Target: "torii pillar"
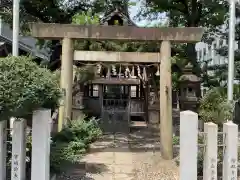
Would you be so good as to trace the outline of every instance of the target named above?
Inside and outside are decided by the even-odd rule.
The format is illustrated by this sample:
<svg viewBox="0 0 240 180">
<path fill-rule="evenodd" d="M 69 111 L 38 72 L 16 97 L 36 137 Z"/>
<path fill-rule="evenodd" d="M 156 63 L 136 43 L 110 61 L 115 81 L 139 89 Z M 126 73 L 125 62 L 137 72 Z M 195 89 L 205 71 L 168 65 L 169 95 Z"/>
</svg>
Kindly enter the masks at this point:
<svg viewBox="0 0 240 180">
<path fill-rule="evenodd" d="M 60 86 L 63 92 L 63 98 L 60 104 L 59 110 L 58 127 L 58 131 L 61 131 L 63 127 L 64 123 L 65 125 L 67 121 L 71 119 L 72 109 L 72 98 L 73 74 L 73 51 L 74 53 L 73 44 L 73 39 L 65 37 L 64 37 L 62 41 L 62 49 L 61 68 L 61 75 Z"/>
<path fill-rule="evenodd" d="M 161 148 L 162 156 L 166 159 L 172 159 L 173 157 L 172 132 L 172 123 L 173 125 L 172 116 L 172 93 L 171 62 L 171 45 L 170 41 L 162 41 L 160 49 L 160 55 L 161 59 L 160 68 L 160 134 Z"/>
</svg>

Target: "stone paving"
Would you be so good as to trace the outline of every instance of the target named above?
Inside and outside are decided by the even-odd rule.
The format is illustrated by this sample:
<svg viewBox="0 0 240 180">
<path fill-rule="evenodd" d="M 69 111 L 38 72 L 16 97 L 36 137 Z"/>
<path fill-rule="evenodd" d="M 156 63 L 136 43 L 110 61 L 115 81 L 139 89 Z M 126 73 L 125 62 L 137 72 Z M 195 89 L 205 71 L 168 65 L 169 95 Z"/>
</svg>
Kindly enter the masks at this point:
<svg viewBox="0 0 240 180">
<path fill-rule="evenodd" d="M 101 139 L 91 145 L 90 152 L 82 159 L 80 164 L 73 167 L 67 173 L 64 179 L 83 180 L 159 180 L 170 179 L 174 180 L 178 178 L 169 178 L 169 176 L 174 176 L 172 172 L 174 168 L 176 168 L 172 162 L 165 161 L 161 159 L 159 138 L 158 133 L 151 129 L 147 128 L 149 129 L 141 131 L 136 131 L 130 134 L 120 133 L 113 134 L 103 135 Z"/>
</svg>

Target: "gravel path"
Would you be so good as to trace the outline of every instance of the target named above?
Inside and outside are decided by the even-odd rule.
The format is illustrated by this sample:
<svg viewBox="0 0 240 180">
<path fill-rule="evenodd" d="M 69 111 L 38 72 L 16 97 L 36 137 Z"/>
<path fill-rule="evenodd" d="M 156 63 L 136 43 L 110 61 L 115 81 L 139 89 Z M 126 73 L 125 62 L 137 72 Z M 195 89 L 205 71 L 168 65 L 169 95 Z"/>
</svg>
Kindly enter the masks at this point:
<svg viewBox="0 0 240 180">
<path fill-rule="evenodd" d="M 91 145 L 90 152 L 84 157 L 79 165 L 72 166 L 66 173 L 63 177 L 57 180 L 64 180 L 68 179 L 77 180 L 175 180 L 179 179 L 178 176 L 178 169 L 175 164 L 171 161 L 166 161 L 161 158 L 159 143 L 158 139 L 159 139 L 158 133 L 152 128 L 142 130 L 138 131 L 128 134 L 123 134 L 105 135 L 99 140 Z"/>
</svg>

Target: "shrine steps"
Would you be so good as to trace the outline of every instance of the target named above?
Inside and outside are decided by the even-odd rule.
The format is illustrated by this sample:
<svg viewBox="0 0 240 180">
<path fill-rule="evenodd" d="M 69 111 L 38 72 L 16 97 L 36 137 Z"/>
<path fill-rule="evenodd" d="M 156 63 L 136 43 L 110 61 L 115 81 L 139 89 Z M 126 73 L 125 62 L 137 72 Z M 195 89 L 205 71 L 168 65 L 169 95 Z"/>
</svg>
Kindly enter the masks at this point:
<svg viewBox="0 0 240 180">
<path fill-rule="evenodd" d="M 144 121 L 131 121 L 130 124 L 130 128 L 143 128 L 147 127 L 147 123 Z"/>
<path fill-rule="evenodd" d="M 129 125 L 130 123 L 130 128 L 143 128 L 147 127 L 147 123 L 144 118 L 143 116 L 131 116 L 130 121 Z"/>
</svg>

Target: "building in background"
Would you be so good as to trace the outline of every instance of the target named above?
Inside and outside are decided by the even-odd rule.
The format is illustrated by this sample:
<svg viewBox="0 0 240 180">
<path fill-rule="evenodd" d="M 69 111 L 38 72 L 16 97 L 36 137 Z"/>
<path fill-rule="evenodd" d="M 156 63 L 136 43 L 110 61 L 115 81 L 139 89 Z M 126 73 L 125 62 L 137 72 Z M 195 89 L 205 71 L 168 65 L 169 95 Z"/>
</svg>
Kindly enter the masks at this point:
<svg viewBox="0 0 240 180">
<path fill-rule="evenodd" d="M 45 49 L 39 49 L 36 45 L 37 41 L 35 38 L 23 36 L 20 35 L 19 38 L 19 55 L 30 55 L 34 57 L 35 57 L 36 61 L 39 62 L 43 60 L 49 60 L 50 58 L 50 53 Z M 11 54 L 12 50 L 12 34 L 13 34 L 12 30 L 9 25 L 3 22 L 1 18 L 0 19 L 0 57 L 5 57 L 10 54 Z"/>
<path fill-rule="evenodd" d="M 214 41 L 210 44 L 209 44 L 202 42 L 197 43 L 195 47 L 197 55 L 197 59 L 199 63 L 203 66 L 206 62 L 208 67 L 219 65 L 226 65 L 228 62 L 228 56 L 221 56 L 218 52 L 218 50 L 224 47 L 228 47 L 228 40 L 218 37 L 216 37 Z M 214 75 L 214 70 L 208 70 L 208 75 Z M 235 49 L 235 50 L 239 49 L 239 46 L 237 41 L 236 40 Z M 202 92 L 204 92 L 208 89 L 202 86 Z"/>
<path fill-rule="evenodd" d="M 205 42 L 200 42 L 196 44 L 197 60 L 202 64 L 206 62 L 208 62 L 209 67 L 210 66 L 226 64 L 228 62 L 228 58 L 224 56 L 219 55 L 217 51 L 219 49 L 223 47 L 229 46 L 228 45 L 228 41 L 220 38 L 216 38 L 211 44 L 203 43 Z M 237 47 L 237 42 L 236 44 L 236 49 Z"/>
</svg>

